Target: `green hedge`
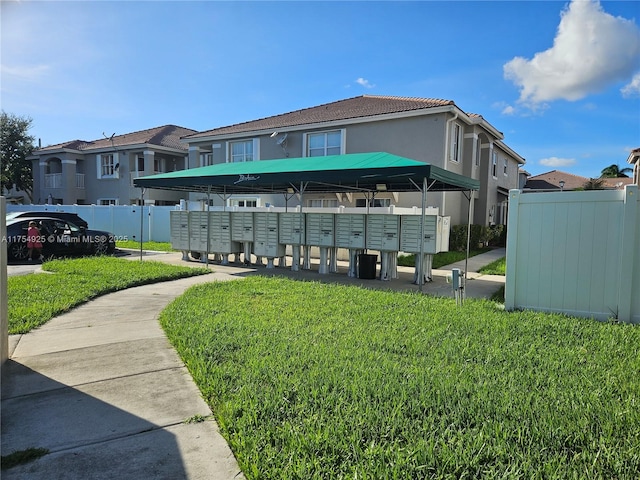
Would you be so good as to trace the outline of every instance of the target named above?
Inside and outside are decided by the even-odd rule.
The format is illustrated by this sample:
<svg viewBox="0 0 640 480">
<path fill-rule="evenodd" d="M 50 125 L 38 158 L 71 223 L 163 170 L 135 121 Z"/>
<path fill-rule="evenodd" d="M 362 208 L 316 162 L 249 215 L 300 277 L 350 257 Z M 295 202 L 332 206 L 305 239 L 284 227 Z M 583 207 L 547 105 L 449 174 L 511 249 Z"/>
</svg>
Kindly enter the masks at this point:
<svg viewBox="0 0 640 480">
<path fill-rule="evenodd" d="M 506 246 L 506 235 L 507 229 L 505 225 L 497 225 L 489 227 L 487 226 L 471 224 L 470 248 L 477 248 L 480 244 L 484 246 Z M 450 251 L 461 251 L 466 250 L 467 234 L 467 225 L 455 225 L 451 227 L 450 236 L 450 243 L 449 247 Z"/>
</svg>

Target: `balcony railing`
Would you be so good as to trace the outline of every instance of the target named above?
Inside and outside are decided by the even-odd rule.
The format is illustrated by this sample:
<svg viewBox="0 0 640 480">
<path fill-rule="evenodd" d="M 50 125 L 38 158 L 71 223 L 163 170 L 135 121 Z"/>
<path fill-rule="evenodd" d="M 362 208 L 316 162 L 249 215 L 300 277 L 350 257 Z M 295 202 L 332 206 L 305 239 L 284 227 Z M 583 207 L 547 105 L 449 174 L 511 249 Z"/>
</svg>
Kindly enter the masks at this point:
<svg viewBox="0 0 640 480">
<path fill-rule="evenodd" d="M 60 173 L 56 173 L 54 174 L 45 174 L 44 182 L 45 186 L 45 188 L 56 189 L 62 188 L 62 174 Z"/>
</svg>

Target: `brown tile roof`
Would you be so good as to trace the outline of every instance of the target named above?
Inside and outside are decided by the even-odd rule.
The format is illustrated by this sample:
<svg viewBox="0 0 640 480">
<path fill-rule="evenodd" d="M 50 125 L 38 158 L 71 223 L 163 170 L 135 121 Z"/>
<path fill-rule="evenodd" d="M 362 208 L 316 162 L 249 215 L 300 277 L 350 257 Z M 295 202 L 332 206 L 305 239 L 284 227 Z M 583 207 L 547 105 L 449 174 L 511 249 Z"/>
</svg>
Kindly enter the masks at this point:
<svg viewBox="0 0 640 480">
<path fill-rule="evenodd" d="M 187 137 L 191 138 L 240 133 L 261 130 L 273 130 L 303 125 L 366 117 L 387 114 L 405 112 L 444 106 L 455 105 L 454 101 L 441 99 L 386 96 L 364 95 L 282 114 L 205 131 Z"/>
<path fill-rule="evenodd" d="M 173 125 L 162 126 L 140 131 L 114 136 L 111 138 L 104 138 L 92 141 L 75 140 L 45 147 L 34 151 L 34 155 L 51 150 L 69 149 L 82 151 L 115 147 L 121 147 L 144 144 L 162 146 L 175 149 L 184 150 L 188 148 L 185 144 L 180 143 L 180 137 L 198 132 L 194 130 Z"/>
<path fill-rule="evenodd" d="M 553 170 L 539 175 L 529 177 L 524 187 L 526 189 L 538 190 L 555 189 L 560 190 L 559 182 L 562 180 L 565 182 L 563 190 L 573 190 L 581 188 L 591 179 L 558 170 Z M 604 178 L 604 187 L 610 189 L 615 189 L 624 188 L 624 185 L 634 183 L 632 178 L 621 177 L 619 178 Z"/>
</svg>

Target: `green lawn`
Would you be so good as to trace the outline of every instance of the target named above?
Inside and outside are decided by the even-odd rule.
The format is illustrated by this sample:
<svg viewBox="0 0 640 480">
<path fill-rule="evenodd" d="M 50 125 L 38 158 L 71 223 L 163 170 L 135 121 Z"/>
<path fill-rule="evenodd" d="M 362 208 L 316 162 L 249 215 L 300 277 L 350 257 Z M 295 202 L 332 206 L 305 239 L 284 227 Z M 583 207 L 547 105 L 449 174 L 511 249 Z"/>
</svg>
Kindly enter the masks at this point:
<svg viewBox="0 0 640 480">
<path fill-rule="evenodd" d="M 452 299 L 286 279 L 253 277 L 239 281 L 204 284 L 192 288 L 163 311 L 161 322 L 207 400 L 248 479 L 392 479 L 443 478 L 636 479 L 640 470 L 640 355 L 640 329 L 632 326 L 530 312 L 505 312 L 494 302 L 469 299 L 459 308 Z"/>
<path fill-rule="evenodd" d="M 26 333 L 32 329 L 45 323 L 53 317 L 99 295 L 134 286 L 207 273 L 208 269 L 188 267 L 182 267 L 149 261 L 140 262 L 103 256 L 50 261 L 43 264 L 41 269 L 54 275 L 36 274 L 8 277 L 8 296 L 9 334 Z"/>
<path fill-rule="evenodd" d="M 479 273 L 487 274 L 492 275 L 506 275 L 506 257 L 503 257 L 483 267 L 479 271 Z"/>
<path fill-rule="evenodd" d="M 143 242 L 142 244 L 143 250 L 157 251 L 168 252 L 174 251 L 171 246 L 170 242 Z M 127 240 L 125 241 L 116 241 L 116 248 L 122 248 L 140 250 L 140 242 L 132 240 Z"/>
<path fill-rule="evenodd" d="M 443 266 L 451 264 L 466 259 L 466 252 L 451 251 L 449 252 L 441 252 L 433 256 L 432 268 L 437 269 L 441 268 Z M 411 267 L 415 266 L 415 255 L 411 254 L 412 255 L 400 255 L 398 258 L 398 265 Z M 469 255 L 471 257 L 492 250 L 489 248 L 483 248 L 481 249 L 474 249 L 470 250 Z"/>
</svg>

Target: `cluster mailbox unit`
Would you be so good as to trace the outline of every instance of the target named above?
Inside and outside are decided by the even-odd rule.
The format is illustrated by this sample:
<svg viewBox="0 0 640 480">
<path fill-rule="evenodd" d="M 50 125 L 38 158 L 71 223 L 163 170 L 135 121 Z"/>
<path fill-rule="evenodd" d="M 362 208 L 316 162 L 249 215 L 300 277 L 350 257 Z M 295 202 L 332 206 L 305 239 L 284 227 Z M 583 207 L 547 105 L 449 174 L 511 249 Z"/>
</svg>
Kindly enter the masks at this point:
<svg viewBox="0 0 640 480">
<path fill-rule="evenodd" d="M 319 273 L 337 272 L 337 249 L 349 250 L 349 266 L 348 275 L 354 277 L 362 275 L 362 260 L 373 260 L 373 276 L 361 276 L 361 278 L 375 278 L 375 264 L 377 256 L 366 254 L 367 250 L 379 251 L 381 255 L 380 279 L 385 280 L 397 277 L 397 256 L 399 252 L 416 254 L 416 264 L 415 283 L 421 265 L 426 282 L 431 280 L 431 262 L 433 254 L 448 250 L 450 226 L 450 218 L 437 215 L 437 209 L 428 209 L 421 238 L 421 214 L 370 213 L 341 213 L 250 211 L 172 211 L 170 216 L 171 228 L 171 243 L 173 248 L 183 251 L 183 259 L 187 259 L 187 252 L 210 253 L 223 256 L 222 264 L 228 263 L 228 255 L 244 253 L 244 263 L 250 263 L 252 254 L 259 258 L 267 257 L 267 268 L 274 268 L 273 259 L 280 258 L 279 266 L 285 266 L 286 247 L 291 245 L 293 261 L 290 269 L 297 271 L 300 267 L 300 248 L 304 248 L 304 269 L 310 269 L 310 247 L 318 247 L 320 260 Z"/>
<path fill-rule="evenodd" d="M 292 265 L 291 270 L 298 271 L 300 267 L 300 247 L 305 244 L 306 234 L 306 229 L 305 214 L 298 212 L 285 212 L 279 214 L 279 243 L 285 246 L 290 245 L 292 249 Z"/>
<path fill-rule="evenodd" d="M 285 245 L 280 243 L 279 236 L 279 224 L 278 213 L 272 212 L 255 212 L 253 217 L 254 225 L 254 240 L 253 253 L 258 257 L 267 257 L 267 268 L 274 268 L 273 262 L 274 258 L 281 258 L 285 256 Z"/>
<path fill-rule="evenodd" d="M 347 213 L 345 214 L 337 214 L 335 218 L 335 227 L 336 231 L 335 242 L 335 248 L 344 248 L 349 250 L 349 261 L 348 276 L 353 277 L 357 277 L 359 264 L 358 259 L 363 253 L 366 247 L 365 239 L 366 219 L 366 214 L 353 214 Z"/>
<path fill-rule="evenodd" d="M 306 213 L 306 239 L 304 261 L 304 269 L 310 269 L 310 247 L 315 246 L 320 248 L 320 261 L 318 273 L 324 274 L 337 271 L 337 260 L 334 253 L 335 241 L 335 214 L 331 213 Z M 327 263 L 331 252 L 331 266 Z"/>
</svg>

